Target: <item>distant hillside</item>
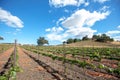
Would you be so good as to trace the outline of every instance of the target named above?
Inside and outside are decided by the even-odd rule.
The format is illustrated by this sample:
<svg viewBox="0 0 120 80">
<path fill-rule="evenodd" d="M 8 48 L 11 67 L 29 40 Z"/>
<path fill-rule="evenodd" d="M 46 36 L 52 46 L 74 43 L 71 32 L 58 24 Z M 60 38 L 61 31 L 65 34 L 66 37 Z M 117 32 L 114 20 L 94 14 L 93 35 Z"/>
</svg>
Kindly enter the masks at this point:
<svg viewBox="0 0 120 80">
<path fill-rule="evenodd" d="M 91 41 L 82 41 L 78 42 L 69 44 L 66 44 L 66 46 L 73 47 L 120 47 L 120 43 L 112 42 L 111 44 L 110 42 L 108 43 L 99 42 Z"/>
</svg>

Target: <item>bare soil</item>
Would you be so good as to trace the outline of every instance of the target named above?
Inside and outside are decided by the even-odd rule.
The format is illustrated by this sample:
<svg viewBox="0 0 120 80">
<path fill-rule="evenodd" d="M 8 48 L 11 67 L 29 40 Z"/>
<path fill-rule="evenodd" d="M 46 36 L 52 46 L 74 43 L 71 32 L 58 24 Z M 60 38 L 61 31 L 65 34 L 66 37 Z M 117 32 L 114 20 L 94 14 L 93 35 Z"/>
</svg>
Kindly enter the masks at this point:
<svg viewBox="0 0 120 80">
<path fill-rule="evenodd" d="M 3 71 L 5 65 L 8 61 L 8 60 L 14 49 L 15 48 L 11 48 L 6 51 L 0 54 L 0 72 Z"/>
<path fill-rule="evenodd" d="M 26 50 L 23 50 L 29 57 L 39 64 L 39 66 L 42 66 L 43 68 L 44 69 L 50 73 L 52 74 L 55 73 L 59 75 L 59 76 L 63 78 L 61 79 L 60 78 L 56 80 L 116 80 L 118 79 L 118 78 L 111 75 L 99 72 L 98 72 L 91 70 L 83 68 L 77 67 L 79 66 L 69 64 L 67 63 L 63 64 L 63 63 L 62 61 L 54 60 L 48 57 L 40 55 L 37 54 Z M 56 72 L 49 71 L 52 70 Z M 36 80 L 38 80 L 37 78 Z"/>
<path fill-rule="evenodd" d="M 20 68 L 22 69 L 20 73 L 19 71 L 17 74 L 17 79 L 15 80 L 56 80 L 58 79 L 54 79 L 56 78 L 49 73 L 41 66 L 33 60 L 27 55 L 25 54 L 21 48 L 18 48 L 18 54 L 19 58 L 18 63 Z"/>
</svg>

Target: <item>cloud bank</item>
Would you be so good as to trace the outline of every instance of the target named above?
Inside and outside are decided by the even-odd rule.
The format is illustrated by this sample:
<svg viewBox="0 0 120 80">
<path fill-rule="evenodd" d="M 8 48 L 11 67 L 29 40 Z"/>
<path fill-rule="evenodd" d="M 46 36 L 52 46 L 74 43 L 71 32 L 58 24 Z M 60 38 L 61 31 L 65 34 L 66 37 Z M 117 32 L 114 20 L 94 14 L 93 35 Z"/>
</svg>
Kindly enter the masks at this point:
<svg viewBox="0 0 120 80">
<path fill-rule="evenodd" d="M 0 21 L 5 23 L 7 25 L 11 27 L 17 28 L 21 28 L 24 27 L 22 20 L 21 20 L 16 16 L 13 15 L 9 12 L 1 8 L 0 9 Z"/>
<path fill-rule="evenodd" d="M 97 32 L 97 30 L 93 30 L 92 27 L 97 21 L 100 21 L 107 18 L 107 17 L 110 13 L 109 11 L 99 12 L 95 11 L 91 12 L 87 10 L 83 9 L 81 9 L 76 11 L 68 17 L 67 18 L 63 17 L 58 20 L 56 24 L 56 27 L 54 27 L 50 29 L 51 28 L 46 29 L 47 32 L 51 32 L 46 35 L 49 40 L 56 40 L 61 41 L 62 39 L 62 41 L 68 38 L 73 37 L 81 38 L 87 35 L 89 36 L 87 37 L 92 37 L 95 32 Z M 61 25 L 61 27 L 58 26 Z"/>
</svg>

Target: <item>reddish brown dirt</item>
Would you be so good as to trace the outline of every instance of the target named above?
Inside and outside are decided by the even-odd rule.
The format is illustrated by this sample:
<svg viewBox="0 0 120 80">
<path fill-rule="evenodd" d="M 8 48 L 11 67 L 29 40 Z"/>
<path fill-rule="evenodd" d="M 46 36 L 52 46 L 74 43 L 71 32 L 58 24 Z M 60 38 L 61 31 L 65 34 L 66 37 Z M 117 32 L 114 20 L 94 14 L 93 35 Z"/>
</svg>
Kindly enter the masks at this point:
<svg viewBox="0 0 120 80">
<path fill-rule="evenodd" d="M 2 70 L 4 66 L 7 62 L 14 49 L 15 48 L 11 48 L 6 51 L 0 54 L 0 72 Z"/>
<path fill-rule="evenodd" d="M 89 75 L 91 75 L 91 76 L 96 78 L 97 77 L 103 77 L 111 80 L 112 79 L 117 80 L 115 79 L 119 79 L 115 77 L 114 76 L 102 73 L 93 71 L 88 70 L 85 72 Z"/>
<path fill-rule="evenodd" d="M 40 63 L 45 64 L 57 71 L 58 71 L 59 76 L 61 72 L 63 75 L 64 70 L 63 63 L 62 61 L 54 60 L 53 60 L 50 58 L 45 56 L 39 55 L 39 56 L 38 58 L 38 54 L 25 50 L 21 48 L 18 48 L 19 58 L 19 62 L 18 60 L 19 65 L 23 71 L 18 73 L 17 76 L 17 80 L 58 80 L 60 79 L 55 79 L 55 77 L 50 74 L 52 73 L 48 73 L 46 68 L 43 67 L 34 60 L 32 57 L 34 57 L 34 58 L 38 60 L 39 57 L 39 62 L 42 62 Z M 66 74 L 67 78 L 69 78 L 69 79 L 64 79 L 67 80 L 71 79 L 69 80 L 116 80 L 117 78 L 111 75 L 106 74 L 98 72 L 93 71 L 88 69 L 84 69 L 79 67 L 75 65 L 71 65 L 67 63 L 66 64 L 67 69 Z M 30 56 L 31 56 L 32 56 L 31 58 Z M 61 77 L 63 77 L 62 75 Z"/>
<path fill-rule="evenodd" d="M 67 77 L 71 78 L 73 80 L 114 80 L 118 79 L 118 78 L 111 75 L 99 72 L 91 71 L 93 70 L 85 69 L 83 71 L 83 68 L 80 68 L 74 65 L 66 64 L 67 70 L 66 75 L 67 73 Z M 59 70 L 57 71 L 63 73 L 64 68 L 62 62 L 63 61 L 53 60 L 50 58 L 45 56 L 39 55 L 39 60 L 47 64 L 56 70 Z M 27 52 L 31 55 L 37 59 L 38 59 L 38 55 L 35 53 L 31 53 L 33 52 L 25 51 Z"/>
<path fill-rule="evenodd" d="M 57 79 L 53 79 L 55 78 L 50 74 L 42 67 L 33 60 L 28 56 L 25 54 L 21 48 L 18 48 L 18 52 L 19 60 L 18 62 L 19 66 L 22 70 L 22 71 L 17 73 L 17 80 L 55 80 Z"/>
<path fill-rule="evenodd" d="M 117 65 L 118 61 L 116 60 L 114 60 L 102 59 L 101 63 L 112 68 L 117 68 L 118 66 Z"/>
</svg>

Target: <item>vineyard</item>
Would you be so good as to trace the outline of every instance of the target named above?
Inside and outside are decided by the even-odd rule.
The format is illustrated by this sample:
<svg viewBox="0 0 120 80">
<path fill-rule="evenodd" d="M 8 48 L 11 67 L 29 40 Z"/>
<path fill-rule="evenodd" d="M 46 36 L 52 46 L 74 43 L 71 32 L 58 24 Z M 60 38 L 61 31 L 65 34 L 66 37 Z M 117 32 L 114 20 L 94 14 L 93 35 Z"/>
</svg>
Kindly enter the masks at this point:
<svg viewBox="0 0 120 80">
<path fill-rule="evenodd" d="M 106 47 L 102 48 L 94 47 L 69 47 L 64 44 L 63 46 L 34 46 L 22 45 L 24 46 L 16 45 L 18 46 L 10 45 L 0 45 L 0 80 L 119 80 L 120 78 L 120 48 L 114 47 Z"/>
<path fill-rule="evenodd" d="M 82 74 L 79 71 L 79 69 L 83 69 L 85 75 L 91 77 L 92 77 L 100 79 L 105 78 L 111 79 L 115 79 L 120 78 L 120 49 L 118 48 L 83 48 L 67 47 L 40 47 L 28 46 L 24 46 L 22 47 L 32 52 L 37 54 L 39 56 L 35 58 L 38 58 L 38 60 L 40 55 L 42 55 L 48 57 L 49 57 L 54 61 L 52 62 L 56 62 L 55 64 L 55 68 L 56 66 L 56 65 L 60 65 L 60 63 L 56 63 L 58 62 L 56 61 L 61 61 L 62 64 L 61 65 L 64 69 L 63 68 L 62 74 L 63 74 L 68 77 L 74 80 L 79 80 L 80 78 L 79 74 Z M 70 70 L 74 71 L 73 72 L 73 73 L 69 71 Z M 58 72 L 60 72 L 57 68 Z M 78 69 L 78 70 L 75 69 L 79 68 Z M 73 77 L 74 75 L 74 79 Z"/>
</svg>

